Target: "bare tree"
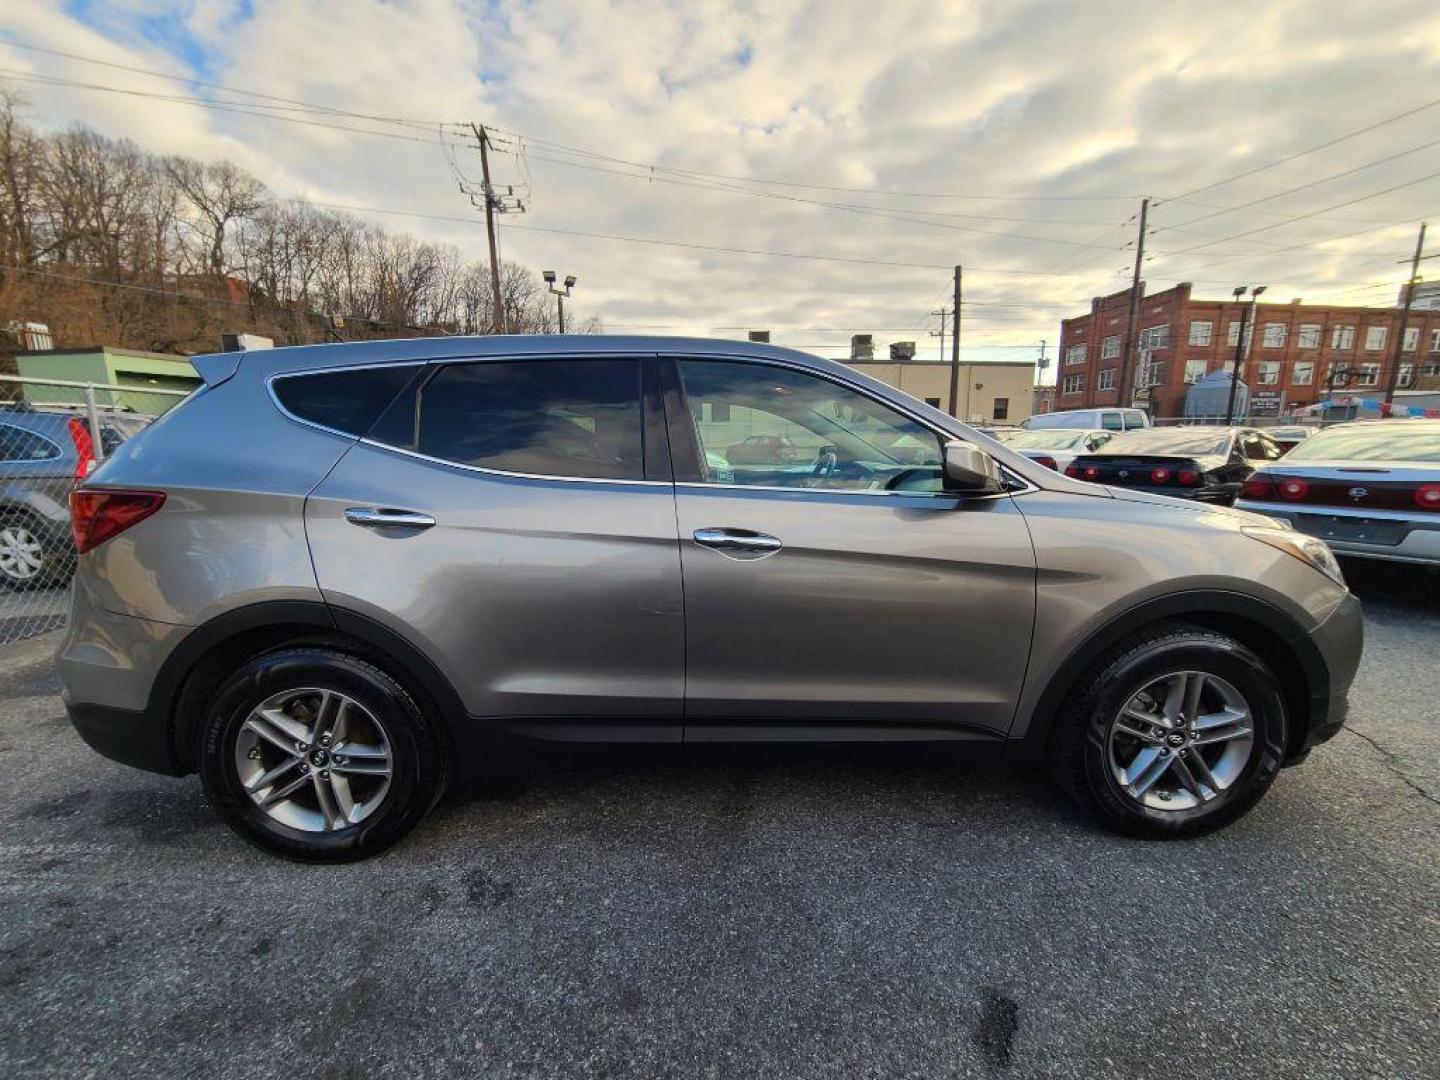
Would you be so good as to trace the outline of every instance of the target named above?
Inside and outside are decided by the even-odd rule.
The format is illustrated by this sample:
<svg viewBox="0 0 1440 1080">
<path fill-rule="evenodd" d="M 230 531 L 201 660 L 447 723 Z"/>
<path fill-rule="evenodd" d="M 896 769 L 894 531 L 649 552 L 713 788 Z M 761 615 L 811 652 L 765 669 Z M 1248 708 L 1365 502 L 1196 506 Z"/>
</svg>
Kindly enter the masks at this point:
<svg viewBox="0 0 1440 1080">
<path fill-rule="evenodd" d="M 171 157 L 166 160 L 166 168 L 172 180 L 191 205 L 198 219 L 198 229 L 205 242 L 208 272 L 218 279 L 226 276 L 225 247 L 227 230 L 234 221 L 256 214 L 268 202 L 262 183 L 228 162 L 202 164 L 187 158 Z"/>
</svg>

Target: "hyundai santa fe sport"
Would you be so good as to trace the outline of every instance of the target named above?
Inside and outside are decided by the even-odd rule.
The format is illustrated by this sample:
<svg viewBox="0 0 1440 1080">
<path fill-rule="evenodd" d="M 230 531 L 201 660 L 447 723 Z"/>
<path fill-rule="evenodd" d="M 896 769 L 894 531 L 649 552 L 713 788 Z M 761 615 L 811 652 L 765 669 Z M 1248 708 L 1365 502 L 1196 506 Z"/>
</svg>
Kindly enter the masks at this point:
<svg viewBox="0 0 1440 1080">
<path fill-rule="evenodd" d="M 78 566 L 59 664 L 72 723 L 97 751 L 128 764 L 177 776 L 196 771 L 220 814 L 247 839 L 296 859 L 349 860 L 385 849 L 418 822 L 456 775 L 486 770 L 520 747 L 546 742 L 711 744 L 798 741 L 966 743 L 1023 765 L 1045 765 L 1066 790 L 1122 832 L 1150 837 L 1189 837 L 1225 825 L 1256 805 L 1278 773 L 1338 731 L 1361 648 L 1361 613 L 1325 543 L 1265 516 L 1071 479 L 846 366 L 767 345 L 653 338 L 497 337 L 311 346 L 195 357 L 202 388 L 116 451 L 71 497 Z M 730 454 L 756 442 L 789 447 L 786 454 Z"/>
</svg>

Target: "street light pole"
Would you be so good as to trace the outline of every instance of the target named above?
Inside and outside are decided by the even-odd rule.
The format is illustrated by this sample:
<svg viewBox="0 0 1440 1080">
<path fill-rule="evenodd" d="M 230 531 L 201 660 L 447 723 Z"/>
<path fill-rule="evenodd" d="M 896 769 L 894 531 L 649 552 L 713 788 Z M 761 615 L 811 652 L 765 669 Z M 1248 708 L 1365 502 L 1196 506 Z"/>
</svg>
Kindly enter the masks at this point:
<svg viewBox="0 0 1440 1080">
<path fill-rule="evenodd" d="M 1249 304 L 1241 309 L 1241 319 L 1232 369 L 1232 380 L 1230 386 L 1225 417 L 1225 426 L 1233 425 L 1240 372 L 1245 355 L 1247 324 L 1251 326 L 1252 332 L 1257 299 L 1259 295 L 1265 291 L 1266 286 L 1257 286 L 1250 289 L 1251 297 Z M 1232 292 L 1237 301 L 1245 295 L 1247 288 L 1241 285 Z"/>
<path fill-rule="evenodd" d="M 571 291 L 577 280 L 574 275 L 565 275 L 563 290 L 556 287 L 557 274 L 553 271 L 545 270 L 542 276 L 547 285 L 548 291 L 557 297 L 558 333 L 565 334 L 564 299 L 571 295 Z"/>
</svg>

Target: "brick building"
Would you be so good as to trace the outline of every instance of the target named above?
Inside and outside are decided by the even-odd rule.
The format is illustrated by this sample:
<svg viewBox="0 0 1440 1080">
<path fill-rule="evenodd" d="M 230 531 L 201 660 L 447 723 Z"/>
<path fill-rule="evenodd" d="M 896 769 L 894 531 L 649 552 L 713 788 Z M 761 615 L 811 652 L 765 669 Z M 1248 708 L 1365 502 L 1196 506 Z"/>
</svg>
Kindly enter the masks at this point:
<svg viewBox="0 0 1440 1080">
<path fill-rule="evenodd" d="M 1349 385 L 1335 391 L 1362 395 L 1384 393 L 1400 314 L 1399 307 L 1308 305 L 1297 299 L 1289 303 L 1259 302 L 1255 307 L 1241 372 L 1258 411 L 1269 408 L 1282 413 L 1313 403 L 1326 392 L 1326 380 L 1333 364 L 1355 373 Z M 1192 299 L 1190 282 L 1183 282 L 1166 291 L 1144 296 L 1139 306 L 1135 359 L 1137 385 L 1147 384 L 1151 415 L 1163 417 L 1181 416 L 1188 385 L 1211 370 L 1231 370 L 1246 302 Z M 1062 321 L 1055 409 L 1070 409 L 1119 403 L 1118 381 L 1128 321 L 1130 294 L 1128 290 L 1093 299 L 1089 313 Z M 1404 339 L 1398 388 L 1440 387 L 1440 307 L 1421 306 L 1419 290 Z"/>
</svg>

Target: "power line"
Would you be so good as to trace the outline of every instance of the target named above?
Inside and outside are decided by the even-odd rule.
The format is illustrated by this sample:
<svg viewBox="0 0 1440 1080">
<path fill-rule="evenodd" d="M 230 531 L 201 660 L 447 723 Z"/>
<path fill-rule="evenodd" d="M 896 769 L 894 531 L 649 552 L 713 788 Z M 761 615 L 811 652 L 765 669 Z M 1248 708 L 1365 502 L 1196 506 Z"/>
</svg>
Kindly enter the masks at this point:
<svg viewBox="0 0 1440 1080">
<path fill-rule="evenodd" d="M 1204 214 L 1184 221 L 1180 225 L 1185 226 L 1222 216 L 1260 204 L 1300 192 L 1410 155 L 1440 145 L 1440 138 L 1362 164 L 1276 193 L 1255 199 L 1250 202 Z M 1153 232 L 1170 231 L 1176 227 L 1163 227 Z"/>
<path fill-rule="evenodd" d="M 6 41 L 0 43 L 7 47 L 50 55 L 108 68 L 167 80 L 183 84 L 219 90 L 318 112 L 388 123 L 401 124 L 430 129 L 450 122 L 369 114 L 306 102 L 231 86 L 119 63 L 25 43 Z"/>
<path fill-rule="evenodd" d="M 1193 189 L 1164 201 L 1178 201 L 1282 165 L 1339 144 L 1348 140 L 1440 105 L 1440 97 L 1410 109 L 1367 125 L 1306 149 Z"/>
<path fill-rule="evenodd" d="M 209 110 L 279 122 L 329 129 L 396 140 L 437 145 L 449 145 L 443 139 L 361 128 L 298 117 L 280 115 L 275 112 L 254 110 L 275 108 L 246 102 L 216 103 L 203 98 L 113 87 L 45 76 L 36 76 L 0 68 L 0 76 L 16 81 L 144 98 L 174 104 L 185 104 Z"/>
<path fill-rule="evenodd" d="M 1279 228 L 1285 225 L 1308 219 L 1332 210 L 1378 198 L 1440 177 L 1440 172 L 1435 172 L 1365 195 L 1352 198 L 1315 211 L 1305 213 L 1271 224 L 1173 251 L 1156 254 L 1173 256 L 1213 246 L 1220 243 Z M 1293 245 L 1292 248 L 1309 246 L 1330 241 L 1312 241 L 1304 244 Z M 1352 236 L 1376 230 L 1371 227 L 1344 235 Z M 1253 257 L 1266 253 L 1253 253 L 1234 257 L 1240 258 Z M 1344 239 L 1343 235 L 1332 239 Z"/>
</svg>

